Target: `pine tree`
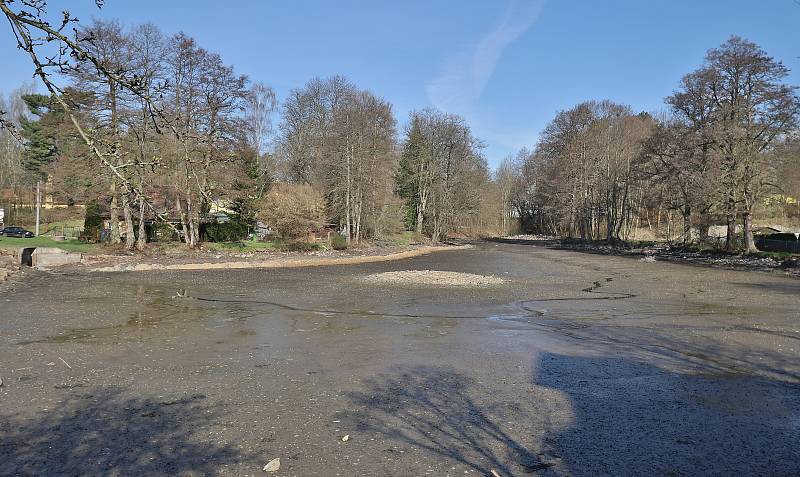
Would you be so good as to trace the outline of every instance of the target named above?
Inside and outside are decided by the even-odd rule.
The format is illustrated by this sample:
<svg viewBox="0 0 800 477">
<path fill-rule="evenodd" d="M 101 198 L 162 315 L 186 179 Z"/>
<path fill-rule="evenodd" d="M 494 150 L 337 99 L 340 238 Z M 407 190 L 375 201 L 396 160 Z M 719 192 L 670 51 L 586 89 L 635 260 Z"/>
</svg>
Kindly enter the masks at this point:
<svg viewBox="0 0 800 477">
<path fill-rule="evenodd" d="M 404 143 L 397 170 L 395 176 L 396 194 L 404 200 L 404 220 L 406 229 L 415 230 L 417 223 L 417 213 L 419 206 L 419 183 L 418 179 L 420 170 L 421 152 L 424 140 L 418 118 L 414 117 L 407 133 L 407 137 Z"/>
<path fill-rule="evenodd" d="M 37 119 L 21 118 L 22 135 L 26 142 L 22 163 L 24 168 L 40 176 L 44 175 L 43 168 L 57 157 L 56 136 L 55 132 L 51 126 L 55 115 L 58 114 L 49 97 L 39 94 L 30 94 L 21 96 L 28 109 Z"/>
</svg>

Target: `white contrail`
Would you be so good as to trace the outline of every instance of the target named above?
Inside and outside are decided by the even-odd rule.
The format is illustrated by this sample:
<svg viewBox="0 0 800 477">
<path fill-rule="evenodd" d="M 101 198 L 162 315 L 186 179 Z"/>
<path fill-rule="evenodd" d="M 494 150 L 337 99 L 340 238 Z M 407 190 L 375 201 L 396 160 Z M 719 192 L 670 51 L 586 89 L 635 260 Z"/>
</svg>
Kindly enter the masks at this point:
<svg viewBox="0 0 800 477">
<path fill-rule="evenodd" d="M 544 0 L 534 0 L 530 1 L 514 1 L 505 12 L 500 22 L 473 47 L 459 53 L 447 61 L 438 75 L 427 83 L 426 90 L 429 99 L 434 106 L 443 110 L 467 114 L 474 101 L 479 98 L 492 75 L 505 48 L 511 44 L 533 25 L 542 10 Z"/>
</svg>

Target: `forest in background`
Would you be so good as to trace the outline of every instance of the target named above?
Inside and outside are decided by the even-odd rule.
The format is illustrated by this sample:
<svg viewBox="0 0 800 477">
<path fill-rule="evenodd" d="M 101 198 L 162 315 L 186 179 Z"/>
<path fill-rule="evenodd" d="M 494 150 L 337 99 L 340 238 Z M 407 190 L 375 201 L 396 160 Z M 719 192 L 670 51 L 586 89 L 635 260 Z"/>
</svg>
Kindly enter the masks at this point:
<svg viewBox="0 0 800 477">
<path fill-rule="evenodd" d="M 130 249 L 146 247 L 144 224 L 153 220 L 172 228 L 191 249 L 198 246 L 216 210 L 224 209 L 240 235 L 260 221 L 285 238 L 298 238 L 329 228 L 349 243 L 391 236 L 406 230 L 438 240 L 453 236 L 499 235 L 520 232 L 616 242 L 642 238 L 703 242 L 714 225 L 727 225 L 724 247 L 754 251 L 753 221 L 797 225 L 800 221 L 800 150 L 797 137 L 800 106 L 795 87 L 784 83 L 789 70 L 754 44 L 737 36 L 709 51 L 702 66 L 684 76 L 662 113 L 642 113 L 608 100 L 588 101 L 557 114 L 534 146 L 502 161 L 496 171 L 489 170 L 482 146 L 463 117 L 431 108 L 419 109 L 399 126 L 390 102 L 340 76 L 312 79 L 279 102 L 271 87 L 246 77 L 184 33 L 169 35 L 150 24 L 127 27 L 113 20 L 80 24 L 67 14 L 52 23 L 40 7 L 0 5 L 44 92 L 26 85 L 2 99 L 0 202 L 7 210 L 30 210 L 35 182 L 45 181 L 56 203 L 88 205 L 113 218 L 108 240 Z"/>
</svg>

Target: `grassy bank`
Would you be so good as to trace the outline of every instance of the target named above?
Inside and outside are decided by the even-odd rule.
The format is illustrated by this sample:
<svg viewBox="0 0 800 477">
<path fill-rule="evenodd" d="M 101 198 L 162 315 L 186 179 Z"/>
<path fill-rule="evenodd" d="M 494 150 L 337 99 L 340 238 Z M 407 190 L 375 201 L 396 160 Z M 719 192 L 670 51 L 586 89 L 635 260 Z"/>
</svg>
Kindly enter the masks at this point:
<svg viewBox="0 0 800 477">
<path fill-rule="evenodd" d="M 82 243 L 76 240 L 55 241 L 48 237 L 43 236 L 32 238 L 16 238 L 0 236 L 0 248 L 8 250 L 14 250 L 25 247 L 50 247 L 59 248 L 68 251 L 73 252 L 90 253 L 96 250 L 100 246 L 93 244 Z"/>
</svg>

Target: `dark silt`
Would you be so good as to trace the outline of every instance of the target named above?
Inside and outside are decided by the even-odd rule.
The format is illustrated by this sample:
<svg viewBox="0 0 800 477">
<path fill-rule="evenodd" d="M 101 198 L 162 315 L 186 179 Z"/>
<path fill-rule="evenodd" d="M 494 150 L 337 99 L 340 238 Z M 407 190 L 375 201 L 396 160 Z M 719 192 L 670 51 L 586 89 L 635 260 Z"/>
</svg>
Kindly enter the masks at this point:
<svg viewBox="0 0 800 477">
<path fill-rule="evenodd" d="M 0 475 L 264 475 L 263 464 L 280 456 L 282 476 L 483 476 L 610 475 L 800 475 L 800 281 L 771 274 L 722 270 L 508 244 L 483 243 L 471 249 L 437 253 L 394 262 L 310 268 L 111 273 L 27 274 L 0 295 Z M 444 270 L 505 278 L 504 284 L 473 288 L 397 285 L 362 280 L 365 275 L 396 270 Z"/>
</svg>

